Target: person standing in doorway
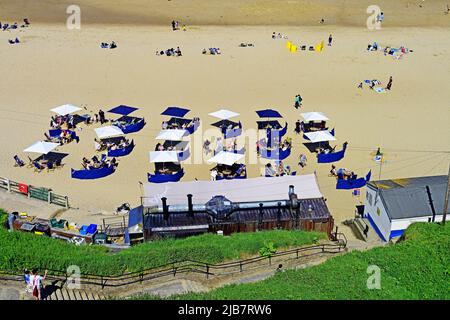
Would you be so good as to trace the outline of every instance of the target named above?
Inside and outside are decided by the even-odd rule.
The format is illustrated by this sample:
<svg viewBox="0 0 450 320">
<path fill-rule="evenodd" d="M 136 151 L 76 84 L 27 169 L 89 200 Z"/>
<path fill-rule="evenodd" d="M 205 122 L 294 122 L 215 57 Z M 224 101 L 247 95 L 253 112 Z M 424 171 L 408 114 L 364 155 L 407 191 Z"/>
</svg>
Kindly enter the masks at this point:
<svg viewBox="0 0 450 320">
<path fill-rule="evenodd" d="M 392 82 L 393 81 L 392 76 L 390 76 L 389 81 L 386 87 L 386 90 L 391 90 Z"/>
<path fill-rule="evenodd" d="M 331 34 L 330 33 L 328 40 L 328 46 L 331 46 L 332 45 L 332 41 L 333 39 Z"/>
</svg>

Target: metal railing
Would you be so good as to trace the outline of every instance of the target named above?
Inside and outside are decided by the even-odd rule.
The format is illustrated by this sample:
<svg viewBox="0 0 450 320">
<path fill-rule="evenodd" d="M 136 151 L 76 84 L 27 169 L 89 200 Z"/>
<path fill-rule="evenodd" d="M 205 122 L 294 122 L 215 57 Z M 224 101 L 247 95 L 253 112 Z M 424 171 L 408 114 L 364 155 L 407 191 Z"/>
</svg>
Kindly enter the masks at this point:
<svg viewBox="0 0 450 320">
<path fill-rule="evenodd" d="M 6 190 L 10 192 L 21 194 L 28 197 L 40 200 L 45 201 L 50 204 L 53 204 L 64 207 L 68 209 L 69 205 L 68 197 L 54 193 L 51 189 L 46 188 L 42 187 L 38 187 L 21 183 L 4 178 L 0 177 L 0 188 Z"/>
<path fill-rule="evenodd" d="M 193 260 L 177 261 L 144 270 L 126 273 L 121 275 L 111 276 L 87 274 L 81 274 L 77 280 L 79 284 L 95 286 L 99 286 L 103 289 L 106 287 L 120 287 L 143 282 L 168 276 L 174 277 L 178 274 L 189 273 L 196 273 L 205 275 L 208 280 L 210 276 L 217 276 L 230 274 L 247 271 L 251 265 L 260 264 L 265 261 L 271 266 L 273 260 L 279 257 L 294 256 L 290 259 L 298 259 L 324 253 L 329 253 L 334 254 L 342 252 L 346 247 L 347 243 L 346 239 L 341 237 L 343 234 L 339 233 L 335 233 L 336 239 L 336 243 L 314 245 L 305 247 L 300 247 L 274 253 L 268 257 L 262 256 L 230 262 L 214 264 Z M 48 274 L 47 279 L 64 281 L 66 283 L 72 276 L 65 271 L 48 270 Z M 17 271 L 8 271 L 0 270 L 0 280 L 4 280 L 23 281 L 23 276 L 19 275 Z"/>
</svg>

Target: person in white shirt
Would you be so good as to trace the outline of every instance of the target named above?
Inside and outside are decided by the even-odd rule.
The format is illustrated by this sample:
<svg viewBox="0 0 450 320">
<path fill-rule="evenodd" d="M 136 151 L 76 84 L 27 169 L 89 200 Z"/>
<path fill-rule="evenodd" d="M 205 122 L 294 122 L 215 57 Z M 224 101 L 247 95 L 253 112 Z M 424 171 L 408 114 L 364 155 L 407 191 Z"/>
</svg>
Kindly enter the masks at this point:
<svg viewBox="0 0 450 320">
<path fill-rule="evenodd" d="M 37 269 L 33 269 L 32 271 L 32 275 L 30 278 L 30 283 L 32 284 L 33 288 L 33 295 L 36 299 L 37 300 L 42 300 L 42 291 L 43 287 L 42 282 L 46 278 L 47 274 L 47 270 L 45 270 L 44 276 L 40 276 L 37 271 Z"/>
<path fill-rule="evenodd" d="M 211 181 L 216 181 L 216 177 L 218 173 L 216 169 L 212 169 L 214 170 L 211 170 L 211 175 L 210 173 L 211 177 Z"/>
</svg>

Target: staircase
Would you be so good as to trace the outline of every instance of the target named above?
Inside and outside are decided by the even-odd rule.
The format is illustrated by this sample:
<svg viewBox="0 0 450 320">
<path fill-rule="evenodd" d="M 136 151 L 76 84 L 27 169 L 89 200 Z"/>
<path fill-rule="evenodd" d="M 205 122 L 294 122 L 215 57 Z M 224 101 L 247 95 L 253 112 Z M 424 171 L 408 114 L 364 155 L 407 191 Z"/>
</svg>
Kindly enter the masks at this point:
<svg viewBox="0 0 450 320">
<path fill-rule="evenodd" d="M 104 300 L 108 298 L 97 289 L 86 288 L 84 289 L 69 289 L 62 284 L 59 286 L 51 285 L 46 287 L 46 290 L 49 291 L 44 299 L 47 300 L 67 301 L 82 300 Z"/>
</svg>

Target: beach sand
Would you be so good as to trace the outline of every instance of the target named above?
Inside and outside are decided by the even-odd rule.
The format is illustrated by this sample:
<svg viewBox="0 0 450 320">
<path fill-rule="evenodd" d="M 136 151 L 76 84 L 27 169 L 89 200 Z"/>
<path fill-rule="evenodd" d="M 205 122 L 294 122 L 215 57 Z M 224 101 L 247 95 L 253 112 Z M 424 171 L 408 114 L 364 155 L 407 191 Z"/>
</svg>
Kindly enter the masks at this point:
<svg viewBox="0 0 450 320">
<path fill-rule="evenodd" d="M 379 165 L 373 161 L 371 153 L 381 146 L 387 159 L 382 168 L 382 179 L 427 175 L 446 174 L 449 162 L 450 78 L 450 44 L 448 40 L 450 16 L 428 23 L 426 17 L 419 18 L 417 27 L 401 25 L 399 10 L 386 13 L 399 19 L 374 32 L 365 27 L 365 16 L 358 27 L 358 19 L 338 24 L 312 25 L 317 15 L 305 13 L 311 19 L 301 26 L 280 18 L 262 25 L 264 10 L 248 19 L 248 26 L 241 25 L 246 13 L 238 12 L 233 20 L 231 11 L 224 10 L 229 20 L 221 26 L 199 14 L 188 23 L 188 31 L 171 32 L 172 7 L 183 22 L 177 0 L 165 3 L 152 14 L 161 18 L 146 26 L 137 13 L 148 7 L 139 1 L 121 16 L 119 5 L 114 6 L 113 21 L 108 21 L 106 12 L 94 23 L 83 23 L 81 30 L 69 30 L 52 14 L 38 8 L 30 1 L 16 1 L 21 7 L 8 3 L 1 5 L 9 15 L 2 16 L 1 22 L 27 17 L 33 22 L 30 28 L 0 33 L 1 62 L 0 105 L 0 176 L 38 186 L 50 187 L 59 194 L 68 195 L 72 206 L 80 209 L 70 216 L 71 221 L 85 221 L 87 216 L 97 223 L 122 203 L 139 204 L 142 191 L 139 182 L 146 182 L 148 172 L 154 170 L 147 153 L 156 146 L 155 137 L 160 130 L 163 117 L 159 114 L 169 105 L 181 105 L 191 109 L 189 117 L 200 116 L 202 124 L 198 132 L 206 132 L 215 120 L 207 114 L 223 107 L 240 113 L 244 129 L 255 129 L 257 117 L 255 109 L 276 108 L 289 123 L 288 135 L 294 139 L 292 155 L 284 162 L 299 173 L 317 172 L 319 185 L 337 222 L 353 217 L 356 203 L 364 202 L 364 191 L 359 198 L 352 196 L 351 191 L 335 190 L 335 179 L 328 176 L 330 164 L 319 164 L 303 145 L 304 140 L 293 132 L 295 121 L 300 118 L 300 112 L 322 111 L 330 118 L 329 125 L 336 130 L 338 150 L 346 140 L 350 144 L 346 156 L 337 166 L 349 168 L 362 177 L 371 169 L 373 179 L 378 179 Z M 94 126 L 80 126 L 80 142 L 60 147 L 58 151 L 70 154 L 64 159 L 65 167 L 54 172 L 35 173 L 32 169 L 12 167 L 14 154 L 26 159 L 22 150 L 43 137 L 53 113 L 48 110 L 64 103 L 87 106 L 88 110 L 108 109 L 124 103 L 141 109 L 134 114 L 145 117 L 147 124 L 140 132 L 128 136 L 136 141 L 136 148 L 130 156 L 122 158 L 115 174 L 97 181 L 81 181 L 70 178 L 70 168 L 80 169 L 82 156 L 93 156 Z M 326 46 L 321 53 L 307 52 L 290 53 L 285 47 L 285 40 L 271 40 L 273 30 L 286 35 L 293 41 L 313 45 L 333 34 L 333 47 Z M 398 60 L 380 53 L 366 52 L 367 44 L 374 41 L 382 45 L 405 46 L 415 51 Z M 186 174 L 183 181 L 208 180 L 211 164 L 184 164 Z M 380 79 L 385 86 L 390 76 L 394 76 L 392 91 L 378 94 L 368 89 L 358 90 L 357 85 L 365 79 Z M 183 56 L 179 58 L 156 56 L 154 51 L 181 46 Z M 444 2 L 427 2 L 421 9 L 428 14 L 432 7 L 443 16 Z M 221 56 L 201 55 L 201 49 L 218 46 L 223 51 Z M 253 165 L 248 164 L 248 177 L 258 177 L 263 164 Z M 114 50 L 99 49 L 99 43 L 115 40 L 119 47 Z M 299 153 L 305 153 L 308 158 L 308 166 L 302 170 L 297 165 Z M 303 96 L 303 110 L 293 109 L 294 96 L 299 93 Z M 6 40 L 19 36 L 23 43 L 11 47 Z M 92 20 L 99 6 L 83 15 Z M 193 5 L 184 11 L 187 16 L 199 1 L 188 1 Z M 253 43 L 255 47 L 239 48 L 241 42 Z M 137 23 L 126 23 L 128 17 L 135 14 Z M 201 139 L 193 142 L 191 147 L 201 148 Z M 94 6 L 100 1 L 80 1 Z M 404 24 L 413 24 L 414 20 L 408 16 Z M 335 6 L 330 12 L 348 9 Z M 253 144 L 247 147 L 249 154 L 255 149 Z M 273 180 L 267 179 L 267 188 Z M 219 2 L 211 1 L 211 7 Z"/>
</svg>

